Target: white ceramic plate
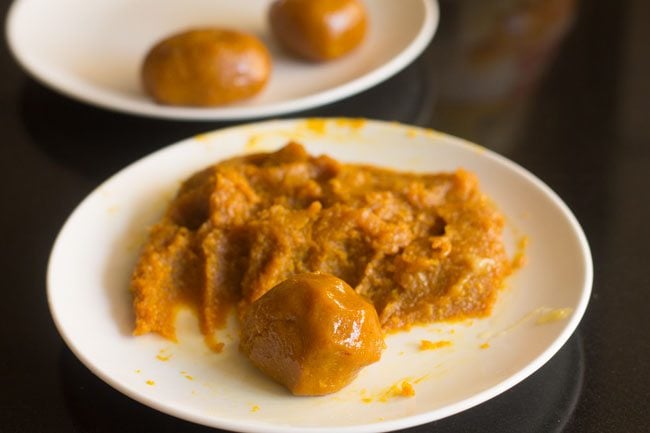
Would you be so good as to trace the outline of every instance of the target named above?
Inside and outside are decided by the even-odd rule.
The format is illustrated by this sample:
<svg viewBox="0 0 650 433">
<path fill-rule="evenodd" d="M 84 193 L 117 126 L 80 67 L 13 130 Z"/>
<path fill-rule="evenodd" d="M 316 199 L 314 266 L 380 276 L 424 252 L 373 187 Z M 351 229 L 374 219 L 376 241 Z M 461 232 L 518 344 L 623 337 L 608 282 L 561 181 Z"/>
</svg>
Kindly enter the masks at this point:
<svg viewBox="0 0 650 433">
<path fill-rule="evenodd" d="M 271 0 L 227 0 L 16 0 L 9 12 L 7 22 L 7 39 L 12 52 L 22 66 L 38 80 L 68 96 L 97 106 L 138 115 L 178 119 L 205 119 L 220 120 L 262 117 L 306 109 L 332 102 L 362 91 L 388 78 L 409 64 L 426 46 L 433 36 L 438 24 L 438 9 L 436 0 L 366 0 L 370 21 L 369 33 L 363 44 L 347 57 L 326 64 L 311 64 L 292 59 L 279 48 L 271 37 L 265 15 Z M 254 98 L 237 104 L 216 108 L 194 108 L 157 105 L 143 93 L 139 79 L 139 68 L 148 49 L 162 38 L 183 29 L 199 26 L 219 26 L 235 28 L 255 33 L 269 46 L 274 62 L 272 77 L 266 88 Z"/>
<path fill-rule="evenodd" d="M 440 133 L 392 123 L 338 119 L 311 119 L 252 124 L 194 137 L 159 151 L 125 168 L 91 193 L 70 216 L 54 245 L 48 269 L 48 298 L 55 323 L 68 345 L 89 369 L 121 392 L 160 411 L 205 425 L 240 431 L 271 432 L 373 432 L 403 428 L 442 418 L 478 404 L 510 388 L 542 366 L 567 340 L 584 314 L 591 288 L 592 264 L 586 238 L 571 212 L 549 188 L 524 169 L 488 150 Z M 154 335 L 132 337 L 133 320 L 127 282 L 148 225 L 156 221 L 182 179 L 206 165 L 237 154 L 278 148 L 290 139 L 300 140 L 314 154 L 325 153 L 345 161 L 360 162 L 408 170 L 433 172 L 463 167 L 478 174 L 483 190 L 491 196 L 508 218 L 507 245 L 512 254 L 521 234 L 528 236 L 527 265 L 511 277 L 492 314 L 488 319 L 428 326 L 389 336 L 382 360 L 365 369 L 353 383 L 336 394 L 314 398 L 296 398 L 255 370 L 237 350 L 235 325 L 219 334 L 226 343 L 224 354 L 214 354 L 205 347 L 195 319 L 189 312 L 178 319 L 180 342 L 175 344 Z M 416 396 L 384 399 L 386 389 L 406 379 L 415 387 Z M 538 324 L 545 308 L 571 311 L 565 319 Z M 451 346 L 431 351 L 419 351 L 419 340 L 450 341 Z"/>
</svg>

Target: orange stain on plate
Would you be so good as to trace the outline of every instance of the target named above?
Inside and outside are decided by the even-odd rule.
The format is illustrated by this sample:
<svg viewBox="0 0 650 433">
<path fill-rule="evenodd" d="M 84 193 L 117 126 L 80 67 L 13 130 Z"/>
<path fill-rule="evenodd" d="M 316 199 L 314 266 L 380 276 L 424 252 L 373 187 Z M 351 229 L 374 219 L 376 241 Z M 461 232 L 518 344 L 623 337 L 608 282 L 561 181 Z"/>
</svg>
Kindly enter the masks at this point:
<svg viewBox="0 0 650 433">
<path fill-rule="evenodd" d="M 429 377 L 429 375 L 427 374 L 423 376 L 414 380 L 414 384 L 418 384 L 428 379 Z"/>
<path fill-rule="evenodd" d="M 361 401 L 367 404 L 376 401 L 384 403 L 395 398 L 407 398 L 414 397 L 416 393 L 412 383 L 411 384 L 411 379 L 407 378 L 399 381 L 387 388 L 381 391 L 376 396 L 369 395 L 364 388 L 361 392 Z M 422 378 L 418 379 L 418 382 L 427 378 L 423 376 Z"/>
<path fill-rule="evenodd" d="M 245 144 L 245 151 L 248 152 L 252 152 L 257 151 L 262 138 L 259 134 L 255 134 L 250 136 Z"/>
<path fill-rule="evenodd" d="M 305 121 L 305 126 L 310 132 L 322 135 L 327 134 L 327 127 L 330 123 L 339 128 L 360 129 L 366 124 L 366 119 L 362 118 L 335 118 L 331 119 L 325 118 L 310 118 Z"/>
<path fill-rule="evenodd" d="M 450 345 L 454 344 L 450 341 L 446 340 L 442 340 L 434 342 L 429 340 L 421 340 L 420 343 L 419 348 L 421 351 L 430 350 L 435 350 L 440 348 L 452 346 Z"/>
<path fill-rule="evenodd" d="M 366 119 L 362 118 L 338 118 L 334 120 L 335 124 L 339 127 L 347 127 L 351 129 L 358 129 L 363 127 L 366 123 Z"/>
<path fill-rule="evenodd" d="M 315 133 L 324 135 L 326 133 L 327 123 L 325 119 L 317 118 L 306 119 L 305 124 L 306 128 Z"/>
<path fill-rule="evenodd" d="M 210 140 L 211 133 L 207 132 L 209 133 L 204 133 L 198 134 L 193 137 L 193 139 L 199 142 L 209 142 Z"/>
<path fill-rule="evenodd" d="M 381 394 L 378 399 L 381 402 L 386 402 L 392 398 L 407 397 L 415 397 L 415 390 L 409 380 L 402 380 L 392 386 Z"/>
<path fill-rule="evenodd" d="M 169 360 L 173 355 L 167 352 L 166 349 L 161 349 L 156 356 L 156 360 L 157 359 L 164 362 L 169 361 Z"/>
<path fill-rule="evenodd" d="M 526 236 L 520 236 L 517 242 L 515 252 L 512 259 L 511 263 L 512 271 L 513 272 L 520 269 L 525 265 L 526 261 L 526 257 L 525 253 L 530 239 Z"/>
<path fill-rule="evenodd" d="M 565 319 L 573 312 L 573 308 L 550 308 L 548 309 L 540 309 L 538 318 L 535 323 L 538 325 L 541 325 L 555 322 L 560 321 Z"/>
</svg>

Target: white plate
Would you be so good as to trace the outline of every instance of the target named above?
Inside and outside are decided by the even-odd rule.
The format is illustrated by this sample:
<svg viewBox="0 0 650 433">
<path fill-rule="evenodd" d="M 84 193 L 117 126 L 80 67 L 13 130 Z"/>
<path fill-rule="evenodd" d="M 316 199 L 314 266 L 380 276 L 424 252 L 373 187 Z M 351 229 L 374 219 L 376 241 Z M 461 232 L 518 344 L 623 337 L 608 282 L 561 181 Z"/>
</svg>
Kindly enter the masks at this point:
<svg viewBox="0 0 650 433">
<path fill-rule="evenodd" d="M 279 49 L 268 30 L 266 13 L 270 0 L 248 0 L 234 2 L 230 0 L 16 0 L 7 15 L 7 39 L 12 52 L 25 69 L 43 83 L 71 97 L 97 106 L 138 115 L 178 119 L 205 119 L 220 120 L 262 117 L 306 109 L 332 102 L 362 91 L 388 78 L 406 66 L 421 53 L 433 36 L 438 25 L 438 8 L 436 0 L 366 0 L 370 23 L 369 33 L 363 44 L 347 57 L 324 64 L 311 64 L 292 59 Z M 270 49 L 274 63 L 272 77 L 266 88 L 253 99 L 224 107 L 212 108 L 194 108 L 157 105 L 143 93 L 139 79 L 139 68 L 148 49 L 160 39 L 182 29 L 198 26 L 225 26 L 252 32 L 260 36 Z"/>
<path fill-rule="evenodd" d="M 436 132 L 392 123 L 338 119 L 312 120 L 261 122 L 194 137 L 159 151 L 127 167 L 100 186 L 81 203 L 63 227 L 51 253 L 48 274 L 48 299 L 57 328 L 73 352 L 98 376 L 128 396 L 161 411 L 191 421 L 225 429 L 262 432 L 333 431 L 375 432 L 403 428 L 442 418 L 478 404 L 510 388 L 542 366 L 567 341 L 585 311 L 591 289 L 592 264 L 587 240 L 571 212 L 549 188 L 524 169 L 488 150 Z M 205 347 L 194 317 L 188 313 L 179 318 L 180 343 L 174 344 L 154 335 L 131 337 L 133 322 L 127 281 L 148 225 L 156 221 L 182 179 L 206 165 L 237 154 L 278 148 L 291 138 L 301 141 L 314 154 L 326 153 L 339 159 L 417 171 L 442 171 L 463 167 L 478 174 L 483 190 L 491 196 L 508 218 L 507 244 L 511 254 L 521 233 L 529 237 L 528 264 L 509 279 L 508 287 L 501 293 L 493 315 L 486 319 L 452 324 L 432 325 L 389 336 L 382 360 L 365 369 L 353 383 L 336 394 L 315 398 L 296 398 L 255 370 L 237 350 L 235 326 L 220 333 L 227 344 L 223 354 L 214 354 Z M 406 379 L 412 382 L 417 395 L 383 400 L 378 397 L 392 385 Z M 541 325 L 536 323 L 541 308 L 571 308 L 568 318 Z M 419 351 L 420 339 L 452 341 L 451 346 L 431 351 Z"/>
</svg>

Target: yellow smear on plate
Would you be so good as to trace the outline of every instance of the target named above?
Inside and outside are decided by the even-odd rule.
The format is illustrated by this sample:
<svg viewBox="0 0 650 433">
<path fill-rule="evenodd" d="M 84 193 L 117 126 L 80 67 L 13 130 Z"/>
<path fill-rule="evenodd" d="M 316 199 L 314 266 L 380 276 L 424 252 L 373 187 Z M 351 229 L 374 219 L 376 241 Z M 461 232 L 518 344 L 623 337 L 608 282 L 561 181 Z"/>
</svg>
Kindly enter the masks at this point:
<svg viewBox="0 0 650 433">
<path fill-rule="evenodd" d="M 169 361 L 169 360 L 172 356 L 173 355 L 169 353 L 165 350 L 167 349 L 161 349 L 156 356 L 156 360 L 157 359 L 164 362 Z"/>
<path fill-rule="evenodd" d="M 246 152 L 252 152 L 259 149 L 258 148 L 259 144 L 262 138 L 260 135 L 256 134 L 257 135 L 251 135 L 246 142 L 244 147 Z"/>
<path fill-rule="evenodd" d="M 539 325 L 551 323 L 566 319 L 573 311 L 573 308 L 556 308 L 552 309 L 544 309 L 540 312 L 538 317 L 535 323 Z"/>
<path fill-rule="evenodd" d="M 527 236 L 521 236 L 518 240 L 516 245 L 515 252 L 512 259 L 511 263 L 512 271 L 516 271 L 520 269 L 525 265 L 526 261 L 525 251 L 528 245 L 529 239 Z"/>
<path fill-rule="evenodd" d="M 315 133 L 324 135 L 326 132 L 326 120 L 318 118 L 314 118 L 305 120 L 305 127 L 311 131 Z"/>
<path fill-rule="evenodd" d="M 210 136 L 212 135 L 209 131 L 208 133 L 204 133 L 198 134 L 193 137 L 193 139 L 199 142 L 206 142 L 210 141 Z"/>
<path fill-rule="evenodd" d="M 311 118 L 305 120 L 304 125 L 310 132 L 321 135 L 325 135 L 327 132 L 327 127 L 329 123 L 333 124 L 339 128 L 360 129 L 365 125 L 367 119 L 361 118 L 334 118 L 330 119 L 326 118 Z"/>
<path fill-rule="evenodd" d="M 414 380 L 413 382 L 416 384 L 418 384 L 429 378 L 429 374 L 425 374 L 427 375 L 421 376 L 421 377 Z"/>
<path fill-rule="evenodd" d="M 334 121 L 337 126 L 342 127 L 347 127 L 351 129 L 358 129 L 363 127 L 366 123 L 366 119 L 362 118 L 338 118 L 334 120 Z"/>
<path fill-rule="evenodd" d="M 411 128 L 412 129 L 407 129 L 406 134 L 408 138 L 413 138 L 417 137 L 419 133 L 417 129 Z"/>
<path fill-rule="evenodd" d="M 156 383 L 152 380 L 147 380 L 145 383 L 150 386 L 154 386 L 155 384 Z"/>
<path fill-rule="evenodd" d="M 527 322 L 534 319 L 536 325 L 541 325 L 555 322 L 566 319 L 572 312 L 573 308 L 568 307 L 562 308 L 538 307 L 525 315 L 515 322 L 501 330 L 494 332 L 484 332 L 478 335 L 479 338 L 488 341 L 506 334 Z"/>
<path fill-rule="evenodd" d="M 415 391 L 410 381 L 408 380 L 403 380 L 395 384 L 379 395 L 378 400 L 381 402 L 386 402 L 392 398 L 407 397 L 411 397 L 415 396 Z"/>
<path fill-rule="evenodd" d="M 448 347 L 454 344 L 450 341 L 446 340 L 442 340 L 434 342 L 433 342 L 429 340 L 421 340 L 420 343 L 419 347 L 420 351 L 433 350 L 440 349 L 438 348 Z"/>
<path fill-rule="evenodd" d="M 361 401 L 367 404 L 376 401 L 384 403 L 395 398 L 409 398 L 415 396 L 415 390 L 413 386 L 411 378 L 406 378 L 399 381 L 375 395 L 369 395 L 365 389 L 361 389 Z M 417 384 L 427 378 L 427 376 L 423 376 L 415 381 Z"/>
</svg>

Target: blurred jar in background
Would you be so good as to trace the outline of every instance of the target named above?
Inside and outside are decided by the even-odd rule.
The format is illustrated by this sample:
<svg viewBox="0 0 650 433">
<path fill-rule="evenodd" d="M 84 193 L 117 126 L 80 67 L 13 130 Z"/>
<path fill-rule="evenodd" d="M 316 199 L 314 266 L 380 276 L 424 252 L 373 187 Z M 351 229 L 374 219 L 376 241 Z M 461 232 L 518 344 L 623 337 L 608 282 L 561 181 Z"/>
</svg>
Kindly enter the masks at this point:
<svg viewBox="0 0 650 433">
<path fill-rule="evenodd" d="M 432 50 L 439 81 L 438 101 L 434 111 L 433 126 L 438 129 L 476 142 L 499 151 L 506 151 L 515 138 L 518 126 L 525 116 L 527 103 L 535 93 L 536 86 L 544 72 L 552 61 L 559 45 L 571 26 L 576 8 L 576 0 L 440 0 L 441 12 L 441 26 Z"/>
</svg>

